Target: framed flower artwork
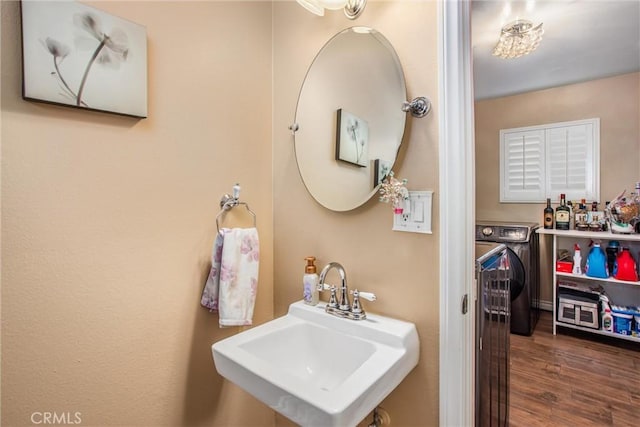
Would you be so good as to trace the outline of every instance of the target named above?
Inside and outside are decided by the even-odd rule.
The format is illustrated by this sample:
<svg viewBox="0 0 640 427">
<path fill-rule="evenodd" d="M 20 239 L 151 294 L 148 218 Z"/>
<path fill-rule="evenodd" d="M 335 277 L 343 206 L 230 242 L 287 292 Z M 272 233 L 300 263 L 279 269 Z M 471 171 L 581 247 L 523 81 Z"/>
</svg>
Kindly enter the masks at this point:
<svg viewBox="0 0 640 427">
<path fill-rule="evenodd" d="M 367 167 L 368 163 L 369 130 L 367 121 L 343 109 L 337 109 L 337 116 L 336 145 L 336 159 L 362 167 Z"/>
<path fill-rule="evenodd" d="M 140 25 L 106 13 L 80 3 L 68 1 L 43 1 L 21 0 L 23 71 L 23 96 L 25 100 L 49 103 L 142 118 L 147 117 L 147 49 L 146 28 Z"/>
</svg>

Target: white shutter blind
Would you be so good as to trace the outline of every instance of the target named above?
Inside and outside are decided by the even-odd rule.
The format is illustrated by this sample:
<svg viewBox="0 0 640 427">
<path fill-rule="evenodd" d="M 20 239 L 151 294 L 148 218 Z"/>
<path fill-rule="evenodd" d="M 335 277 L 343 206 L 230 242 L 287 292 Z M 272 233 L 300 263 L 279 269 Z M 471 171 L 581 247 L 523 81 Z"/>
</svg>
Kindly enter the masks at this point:
<svg viewBox="0 0 640 427">
<path fill-rule="evenodd" d="M 500 202 L 543 203 L 547 197 L 557 201 L 560 193 L 565 193 L 568 200 L 584 199 L 599 201 L 599 118 L 504 130 L 500 131 Z"/>
<path fill-rule="evenodd" d="M 501 132 L 502 155 L 501 164 L 501 202 L 519 202 L 544 199 L 545 189 L 545 180 L 544 131 Z"/>
<path fill-rule="evenodd" d="M 585 198 L 589 200 L 597 200 L 597 196 L 594 191 L 593 176 L 593 145 L 593 124 L 580 124 L 576 125 L 551 128 L 546 130 L 547 156 L 548 171 L 547 192 L 551 198 L 557 198 L 560 193 L 565 193 L 568 200 Z"/>
</svg>

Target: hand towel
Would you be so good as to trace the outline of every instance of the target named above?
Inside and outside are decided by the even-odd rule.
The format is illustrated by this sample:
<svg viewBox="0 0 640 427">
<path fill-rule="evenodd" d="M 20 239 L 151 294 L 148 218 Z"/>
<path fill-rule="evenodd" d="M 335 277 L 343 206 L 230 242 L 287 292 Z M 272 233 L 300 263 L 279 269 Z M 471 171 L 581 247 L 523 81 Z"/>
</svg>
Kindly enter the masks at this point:
<svg viewBox="0 0 640 427">
<path fill-rule="evenodd" d="M 207 308 L 211 311 L 218 312 L 220 270 L 224 238 L 225 233 L 230 229 L 222 228 L 217 235 L 213 245 L 211 259 L 211 269 L 204 288 L 201 300 L 201 305 Z"/>
<path fill-rule="evenodd" d="M 218 299 L 219 323 L 220 327 L 232 326 L 251 325 L 258 283 L 259 251 L 259 242 L 257 228 L 234 228 L 224 233 L 219 276 L 219 292 Z"/>
</svg>

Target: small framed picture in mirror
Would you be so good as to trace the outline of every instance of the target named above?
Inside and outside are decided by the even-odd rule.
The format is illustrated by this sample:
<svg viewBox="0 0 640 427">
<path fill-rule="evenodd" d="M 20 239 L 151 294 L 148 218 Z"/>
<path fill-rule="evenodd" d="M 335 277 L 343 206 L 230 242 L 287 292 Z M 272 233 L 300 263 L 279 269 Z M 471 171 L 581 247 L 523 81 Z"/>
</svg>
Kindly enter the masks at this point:
<svg viewBox="0 0 640 427">
<path fill-rule="evenodd" d="M 381 184 L 382 182 L 389 174 L 391 170 L 392 164 L 391 162 L 381 159 L 374 159 L 374 175 L 373 186 L 374 188 Z"/>
<path fill-rule="evenodd" d="M 367 121 L 343 109 L 337 109 L 336 152 L 336 160 L 343 161 L 361 167 L 367 167 L 368 161 L 369 130 Z"/>
</svg>

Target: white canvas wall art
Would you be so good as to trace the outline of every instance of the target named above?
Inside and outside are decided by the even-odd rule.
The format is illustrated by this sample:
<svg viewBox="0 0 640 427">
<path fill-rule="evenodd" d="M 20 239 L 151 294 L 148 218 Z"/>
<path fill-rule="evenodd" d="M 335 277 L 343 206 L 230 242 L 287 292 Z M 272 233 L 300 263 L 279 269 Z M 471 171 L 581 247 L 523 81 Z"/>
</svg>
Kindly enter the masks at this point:
<svg viewBox="0 0 640 427">
<path fill-rule="evenodd" d="M 45 1 L 23 0 L 21 4 L 23 53 L 23 99 L 58 104 L 137 117 L 147 117 L 147 44 L 145 27 L 76 2 L 64 1 Z"/>
</svg>

